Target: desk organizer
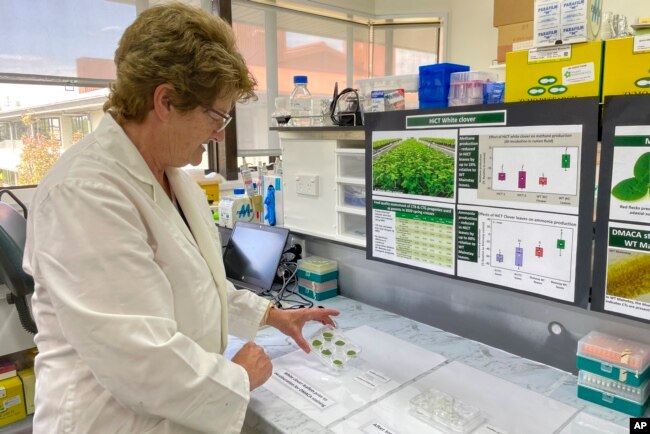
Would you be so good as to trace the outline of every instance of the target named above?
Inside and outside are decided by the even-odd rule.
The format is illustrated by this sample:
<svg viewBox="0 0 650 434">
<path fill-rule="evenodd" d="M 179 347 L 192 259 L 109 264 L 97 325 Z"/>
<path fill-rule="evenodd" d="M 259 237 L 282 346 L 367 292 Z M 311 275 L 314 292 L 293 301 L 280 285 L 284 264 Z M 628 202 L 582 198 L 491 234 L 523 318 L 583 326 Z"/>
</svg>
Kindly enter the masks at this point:
<svg viewBox="0 0 650 434">
<path fill-rule="evenodd" d="M 650 394 L 649 380 L 645 381 L 640 387 L 635 387 L 585 371 L 580 371 L 578 379 L 578 397 L 603 406 L 637 417 L 642 416 L 648 405 L 648 397 Z"/>
<path fill-rule="evenodd" d="M 470 405 L 466 404 L 450 395 L 435 389 L 431 389 L 413 397 L 410 401 L 410 410 L 413 415 L 423 421 L 435 427 L 450 433 L 459 433 L 463 434 L 470 433 L 482 423 L 485 419 L 479 409 Z"/>
<path fill-rule="evenodd" d="M 650 346 L 637 342 L 593 331 L 578 341 L 576 364 L 578 369 L 590 372 L 632 386 L 638 387 L 650 377 Z"/>
<path fill-rule="evenodd" d="M 351 342 L 341 331 L 330 326 L 324 326 L 310 338 L 309 342 L 313 353 L 328 368 L 335 372 L 339 372 L 345 370 L 347 366 L 354 362 L 357 358 L 361 350 L 360 347 Z"/>
</svg>

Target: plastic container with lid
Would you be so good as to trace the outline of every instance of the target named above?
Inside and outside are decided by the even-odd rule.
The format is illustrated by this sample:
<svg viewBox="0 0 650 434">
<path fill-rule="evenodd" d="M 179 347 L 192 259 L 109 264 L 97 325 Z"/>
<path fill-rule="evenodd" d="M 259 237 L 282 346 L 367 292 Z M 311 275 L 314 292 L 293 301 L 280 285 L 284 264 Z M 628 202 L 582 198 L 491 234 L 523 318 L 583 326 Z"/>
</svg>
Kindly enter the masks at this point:
<svg viewBox="0 0 650 434">
<path fill-rule="evenodd" d="M 310 126 L 311 122 L 312 98 L 311 94 L 307 88 L 308 81 L 308 77 L 303 75 L 297 75 L 293 77 L 294 88 L 289 98 L 291 117 L 291 122 L 292 126 Z"/>
<path fill-rule="evenodd" d="M 401 94 L 403 98 L 403 109 L 418 109 L 418 74 L 405 75 L 376 77 L 365 79 L 356 80 L 355 85 L 358 90 L 364 112 L 380 112 L 394 110 L 402 105 L 393 103 L 396 96 Z"/>
<path fill-rule="evenodd" d="M 595 331 L 593 331 L 579 340 L 576 361 L 577 368 L 626 384 L 638 387 L 650 377 L 650 346 L 645 344 Z"/>
<path fill-rule="evenodd" d="M 433 426 L 438 428 L 442 428 L 445 432 L 460 433 L 464 434 L 472 431 L 482 423 L 485 419 L 479 409 L 463 402 L 456 398 L 448 394 L 436 389 L 431 389 L 413 397 L 410 401 L 410 410 L 411 414 Z"/>
<path fill-rule="evenodd" d="M 335 279 L 321 283 L 306 279 L 299 279 L 298 286 L 299 284 L 299 293 L 307 297 L 318 301 L 328 299 L 338 295 L 338 280 Z"/>
<path fill-rule="evenodd" d="M 638 417 L 643 415 L 648 405 L 648 398 L 650 395 L 650 381 L 646 380 L 643 384 L 638 387 L 629 385 L 589 372 L 580 370 L 578 377 L 578 397 L 630 415 Z"/>
<path fill-rule="evenodd" d="M 493 73 L 478 71 L 466 71 L 464 72 L 455 72 L 450 75 L 450 82 L 448 98 L 448 104 L 450 107 L 455 106 L 461 106 L 483 104 L 485 103 L 484 91 L 486 83 L 496 82 L 498 75 Z"/>
<path fill-rule="evenodd" d="M 337 261 L 315 256 L 311 256 L 298 261 L 298 279 L 304 279 L 320 283 L 329 281 L 338 278 L 338 266 Z"/>
<path fill-rule="evenodd" d="M 469 66 L 450 63 L 439 63 L 441 64 L 424 65 L 419 67 L 419 87 L 418 92 L 420 109 L 447 107 L 450 81 L 450 75 L 455 72 L 469 71 Z"/>
</svg>

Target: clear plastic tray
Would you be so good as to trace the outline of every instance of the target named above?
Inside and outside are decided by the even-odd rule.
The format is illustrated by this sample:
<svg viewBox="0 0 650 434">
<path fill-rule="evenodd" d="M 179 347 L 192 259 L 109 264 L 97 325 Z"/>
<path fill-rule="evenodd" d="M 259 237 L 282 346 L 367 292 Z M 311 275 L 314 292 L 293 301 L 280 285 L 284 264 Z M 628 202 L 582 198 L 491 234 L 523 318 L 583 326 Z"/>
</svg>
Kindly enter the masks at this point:
<svg viewBox="0 0 650 434">
<path fill-rule="evenodd" d="M 312 353 L 326 366 L 335 372 L 339 372 L 345 370 L 347 366 L 353 363 L 357 358 L 361 348 L 353 343 L 339 330 L 328 325 L 323 327 L 309 339 L 309 343 L 312 349 Z"/>
<path fill-rule="evenodd" d="M 472 432 L 476 428 L 485 420 L 480 410 L 457 399 L 450 395 L 436 389 L 431 389 L 413 397 L 410 401 L 411 413 L 418 418 L 432 425 L 449 433 L 460 433 L 464 434 Z"/>
</svg>

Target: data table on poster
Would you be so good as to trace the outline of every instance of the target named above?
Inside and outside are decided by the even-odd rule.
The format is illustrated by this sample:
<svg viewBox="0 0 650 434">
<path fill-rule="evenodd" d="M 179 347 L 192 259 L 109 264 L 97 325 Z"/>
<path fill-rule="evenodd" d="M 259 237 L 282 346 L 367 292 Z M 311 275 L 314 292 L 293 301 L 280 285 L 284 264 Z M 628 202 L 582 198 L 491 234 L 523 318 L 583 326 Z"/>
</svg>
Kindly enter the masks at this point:
<svg viewBox="0 0 650 434">
<path fill-rule="evenodd" d="M 404 218 L 396 217 L 396 252 L 398 257 L 411 259 L 428 263 L 449 267 L 453 266 L 453 251 L 454 235 L 453 226 L 443 223 L 439 223 L 422 219 Z"/>
<path fill-rule="evenodd" d="M 444 204 L 426 203 L 415 201 L 396 201 L 387 198 L 373 201 L 373 256 L 405 264 L 447 273 L 454 273 L 455 244 L 454 239 L 454 210 L 452 206 Z"/>
</svg>

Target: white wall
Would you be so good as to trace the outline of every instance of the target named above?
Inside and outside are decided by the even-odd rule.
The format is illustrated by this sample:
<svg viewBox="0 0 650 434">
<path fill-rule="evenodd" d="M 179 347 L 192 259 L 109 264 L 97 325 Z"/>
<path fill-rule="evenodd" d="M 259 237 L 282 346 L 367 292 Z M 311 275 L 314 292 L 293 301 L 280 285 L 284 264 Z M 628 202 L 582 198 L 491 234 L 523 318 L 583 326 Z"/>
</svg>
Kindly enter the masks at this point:
<svg viewBox="0 0 650 434">
<path fill-rule="evenodd" d="M 487 70 L 496 57 L 497 49 L 497 30 L 492 26 L 493 18 L 493 2 L 482 0 L 454 0 L 450 5 L 448 29 L 448 54 L 445 61 L 469 65 L 472 70 Z"/>
<path fill-rule="evenodd" d="M 375 4 L 374 15 L 380 17 L 398 17 L 408 15 L 435 15 L 435 12 L 449 12 L 451 5 L 456 2 L 464 0 L 403 0 L 399 1 L 393 0 L 375 0 Z M 491 4 L 491 0 L 471 0 L 473 1 L 487 3 Z"/>
<path fill-rule="evenodd" d="M 493 1 L 487 0 L 432 0 L 428 1 L 414 0 L 403 0 L 398 2 L 393 0 L 376 0 L 375 7 L 375 15 L 384 17 L 388 16 L 425 15 L 447 14 L 447 21 L 445 25 L 447 29 L 446 53 L 444 55 L 444 61 L 449 62 L 469 65 L 472 70 L 487 70 L 496 57 L 497 45 L 497 30 L 492 27 L 493 7 Z"/>
<path fill-rule="evenodd" d="M 604 11 L 610 11 L 614 13 L 626 15 L 628 18 L 628 24 L 633 24 L 638 17 L 642 16 L 646 17 L 650 16 L 650 1 L 646 0 L 605 0 L 604 5 Z"/>
<path fill-rule="evenodd" d="M 375 16 L 433 15 L 439 12 L 448 14 L 447 31 L 447 51 L 444 61 L 469 65 L 472 70 L 487 70 L 496 56 L 498 34 L 496 29 L 492 27 L 493 15 L 493 0 L 404 0 L 400 1 L 390 0 L 375 0 Z M 639 16 L 650 16 L 650 0 L 605 0 L 604 10 L 626 15 L 631 25 Z M 499 73 L 499 79 L 505 79 L 505 70 L 493 70 Z"/>
</svg>

